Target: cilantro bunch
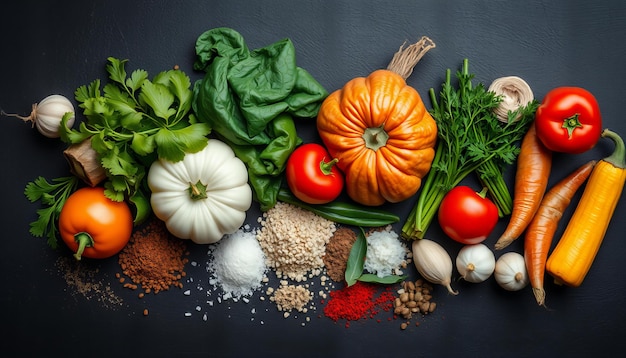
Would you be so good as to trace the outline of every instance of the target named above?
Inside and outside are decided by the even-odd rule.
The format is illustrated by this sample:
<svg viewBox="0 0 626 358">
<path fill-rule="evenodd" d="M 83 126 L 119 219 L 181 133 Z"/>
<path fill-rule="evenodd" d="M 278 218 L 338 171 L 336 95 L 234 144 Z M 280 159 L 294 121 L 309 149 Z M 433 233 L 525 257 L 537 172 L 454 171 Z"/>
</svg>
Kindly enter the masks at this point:
<svg viewBox="0 0 626 358">
<path fill-rule="evenodd" d="M 140 222 L 150 214 L 151 210 L 146 179 L 147 171 L 152 162 L 160 158 L 174 162 L 182 160 L 186 153 L 198 152 L 206 146 L 211 129 L 208 124 L 199 122 L 191 110 L 193 96 L 190 79 L 185 73 L 179 70 L 171 70 L 160 72 L 150 80 L 146 70 L 136 69 L 129 76 L 125 69 L 126 60 L 109 57 L 106 68 L 110 81 L 102 87 L 99 79 L 78 88 L 75 92 L 75 97 L 86 119 L 81 122 L 78 131 L 68 128 L 65 120 L 61 128 L 61 138 L 65 143 L 76 144 L 88 139 L 107 175 L 107 179 L 104 184 L 106 196 L 115 201 L 129 200 L 135 207 L 135 223 Z"/>
<path fill-rule="evenodd" d="M 48 245 L 53 248 L 58 248 L 58 236 L 59 232 L 57 224 L 63 205 L 68 198 L 77 188 L 79 180 L 76 176 L 71 176 L 56 178 L 50 181 L 40 176 L 33 181 L 28 183 L 24 190 L 24 194 L 30 202 L 41 201 L 44 207 L 37 210 L 38 220 L 31 222 L 29 232 L 36 237 L 46 237 Z"/>
<path fill-rule="evenodd" d="M 533 119 L 538 103 L 534 101 L 509 113 L 507 123 L 500 122 L 494 112 L 502 100 L 500 96 L 486 89 L 482 83 L 472 84 L 474 75 L 469 73 L 468 59 L 465 59 L 461 70 L 456 73 L 458 81 L 457 88 L 452 85 L 450 70 L 447 70 L 445 81 L 437 99 L 433 88 L 429 92 L 433 108 L 430 112 L 438 126 L 438 143 L 431 169 L 421 188 L 416 204 L 410 213 L 402 229 L 403 237 L 413 239 L 423 238 L 429 225 L 436 215 L 440 204 L 446 193 L 458 184 L 471 173 L 476 173 L 499 209 L 499 215 L 503 216 L 511 212 L 512 198 L 504 180 L 503 173 L 507 166 L 514 163 L 520 150 L 519 142 L 527 131 Z"/>
</svg>

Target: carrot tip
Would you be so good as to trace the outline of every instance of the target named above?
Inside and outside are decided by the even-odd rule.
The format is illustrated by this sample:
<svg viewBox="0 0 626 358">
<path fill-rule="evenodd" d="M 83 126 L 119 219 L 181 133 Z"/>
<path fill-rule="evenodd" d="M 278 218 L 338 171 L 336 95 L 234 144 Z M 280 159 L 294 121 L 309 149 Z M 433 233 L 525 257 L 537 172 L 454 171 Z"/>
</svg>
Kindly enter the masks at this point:
<svg viewBox="0 0 626 358">
<path fill-rule="evenodd" d="M 509 238 L 501 237 L 495 244 L 495 246 L 494 246 L 496 250 L 500 250 L 503 249 L 509 245 L 515 240 L 511 238 Z"/>
<path fill-rule="evenodd" d="M 539 306 L 544 306 L 545 308 L 545 290 L 542 288 L 532 288 L 533 293 L 537 302 Z"/>
</svg>

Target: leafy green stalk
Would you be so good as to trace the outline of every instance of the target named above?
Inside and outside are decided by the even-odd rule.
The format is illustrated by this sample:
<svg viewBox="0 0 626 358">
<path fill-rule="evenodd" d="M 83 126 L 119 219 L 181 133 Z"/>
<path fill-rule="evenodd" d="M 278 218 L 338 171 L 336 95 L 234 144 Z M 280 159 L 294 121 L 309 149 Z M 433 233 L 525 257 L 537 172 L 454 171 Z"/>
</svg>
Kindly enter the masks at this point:
<svg viewBox="0 0 626 358">
<path fill-rule="evenodd" d="M 494 93 L 486 90 L 482 82 L 475 86 L 471 83 L 474 75 L 469 73 L 468 59 L 464 59 L 461 71 L 457 71 L 458 89 L 453 88 L 451 81 L 451 71 L 447 69 L 444 83 L 437 99 L 435 92 L 431 87 L 429 94 L 433 107 L 430 113 L 438 124 L 438 142 L 431 169 L 420 191 L 417 202 L 411 211 L 402 229 L 402 236 L 408 239 L 419 239 L 423 238 L 430 224 L 435 217 L 444 195 L 474 171 L 478 174 L 502 213 L 509 211 L 513 201 L 502 174 L 504 167 L 514 162 L 519 152 L 518 141 L 526 131 L 532 118 L 528 113 L 534 113 L 532 106 L 522 109 L 523 114 L 519 120 L 512 120 L 505 124 L 499 121 L 493 111 L 503 99 Z M 509 113 L 510 118 L 516 118 L 517 113 Z"/>
<path fill-rule="evenodd" d="M 491 198 L 498 209 L 499 215 L 501 217 L 511 214 L 513 203 L 512 197 L 503 177 L 501 170 L 497 166 L 494 160 L 490 160 L 478 167 L 476 171 L 483 186 L 486 187 Z"/>
<path fill-rule="evenodd" d="M 58 248 L 58 240 L 57 236 L 59 232 L 57 222 L 64 204 L 70 195 L 76 190 L 78 183 L 78 178 L 74 176 L 56 178 L 49 182 L 44 177 L 38 177 L 33 181 L 28 183 L 25 188 L 24 193 L 28 200 L 33 203 L 39 201 L 44 207 L 37 210 L 38 219 L 30 223 L 30 232 L 33 236 L 38 237 L 46 236 L 48 245 L 54 248 Z"/>
</svg>

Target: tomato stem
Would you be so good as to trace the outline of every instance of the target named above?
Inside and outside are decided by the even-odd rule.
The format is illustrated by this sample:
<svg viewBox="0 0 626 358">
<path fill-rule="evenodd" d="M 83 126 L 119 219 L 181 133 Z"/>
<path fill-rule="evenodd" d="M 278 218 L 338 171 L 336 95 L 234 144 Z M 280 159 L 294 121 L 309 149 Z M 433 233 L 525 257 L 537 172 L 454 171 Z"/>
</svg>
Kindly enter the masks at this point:
<svg viewBox="0 0 626 358">
<path fill-rule="evenodd" d="M 568 133 L 568 138 L 572 138 L 573 131 L 577 128 L 582 128 L 583 126 L 580 121 L 579 118 L 579 113 L 577 113 L 572 116 L 564 119 L 562 126 L 562 128 L 566 129 Z"/>
<path fill-rule="evenodd" d="M 88 247 L 92 247 L 94 245 L 94 241 L 90 234 L 86 232 L 80 232 L 74 235 L 75 240 L 78 244 L 78 246 L 77 250 L 73 255 L 77 260 L 81 260 L 84 249 Z"/>
<path fill-rule="evenodd" d="M 325 175 L 330 175 L 332 170 L 332 168 L 339 160 L 338 158 L 334 158 L 334 159 L 328 162 L 323 161 L 325 160 L 320 161 L 320 168 L 321 172 Z"/>
</svg>

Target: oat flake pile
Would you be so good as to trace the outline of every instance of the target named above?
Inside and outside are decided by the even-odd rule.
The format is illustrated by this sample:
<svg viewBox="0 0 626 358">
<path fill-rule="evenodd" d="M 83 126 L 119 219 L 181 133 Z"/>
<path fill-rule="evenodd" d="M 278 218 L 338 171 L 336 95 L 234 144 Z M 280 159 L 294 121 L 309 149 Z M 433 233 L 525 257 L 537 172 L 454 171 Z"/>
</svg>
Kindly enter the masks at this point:
<svg viewBox="0 0 626 358">
<path fill-rule="evenodd" d="M 263 214 L 259 221 L 261 228 L 257 236 L 259 242 L 265 254 L 268 266 L 276 271 L 276 275 L 280 278 L 287 278 L 300 282 L 306 280 L 308 274 L 318 275 L 320 270 L 324 267 L 323 257 L 325 253 L 326 246 L 336 229 L 335 224 L 331 221 L 323 218 L 301 208 L 282 202 L 277 202 L 275 206 Z"/>
</svg>

